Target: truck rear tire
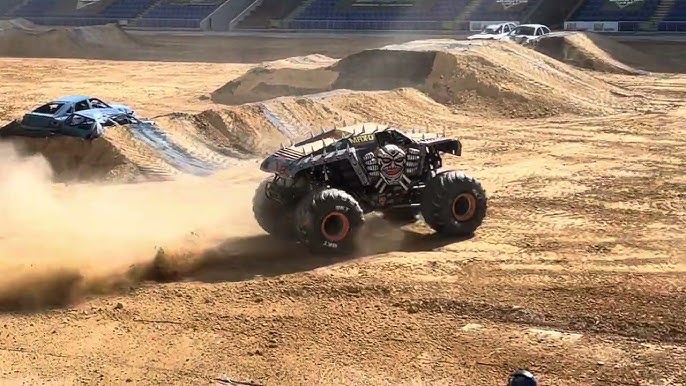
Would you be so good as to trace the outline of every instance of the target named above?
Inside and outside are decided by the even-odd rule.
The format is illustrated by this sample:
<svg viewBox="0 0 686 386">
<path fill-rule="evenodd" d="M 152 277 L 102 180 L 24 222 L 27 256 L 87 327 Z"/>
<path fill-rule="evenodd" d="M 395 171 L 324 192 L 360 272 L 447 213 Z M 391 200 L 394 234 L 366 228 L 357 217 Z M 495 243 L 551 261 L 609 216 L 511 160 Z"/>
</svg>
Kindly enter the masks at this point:
<svg viewBox="0 0 686 386">
<path fill-rule="evenodd" d="M 356 236 L 364 223 L 363 211 L 357 201 L 345 191 L 337 189 L 325 189 L 311 192 L 301 199 L 296 209 L 295 220 L 298 239 L 311 251 L 316 253 L 339 254 L 351 252 L 354 248 Z"/>
<path fill-rule="evenodd" d="M 296 232 L 294 220 L 295 214 L 295 204 L 288 205 L 272 199 L 267 196 L 268 184 L 273 181 L 273 177 L 269 177 L 261 182 L 256 190 L 252 201 L 254 218 L 263 230 L 272 236 L 281 240 L 289 240 L 291 241 L 296 239 Z"/>
<path fill-rule="evenodd" d="M 422 215 L 425 221 L 431 228 L 440 233 L 451 236 L 462 236 L 471 235 L 482 223 L 487 211 L 487 196 L 481 184 L 475 179 L 460 172 L 452 171 L 445 171 L 433 177 L 427 184 L 422 198 L 421 209 Z"/>
</svg>

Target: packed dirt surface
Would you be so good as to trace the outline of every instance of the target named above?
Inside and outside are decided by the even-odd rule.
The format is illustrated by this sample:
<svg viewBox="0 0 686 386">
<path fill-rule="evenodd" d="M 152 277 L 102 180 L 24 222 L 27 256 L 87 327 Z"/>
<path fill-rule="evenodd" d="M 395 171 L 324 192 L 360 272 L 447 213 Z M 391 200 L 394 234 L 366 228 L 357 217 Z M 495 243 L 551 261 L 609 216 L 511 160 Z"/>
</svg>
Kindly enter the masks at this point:
<svg viewBox="0 0 686 386">
<path fill-rule="evenodd" d="M 341 53 L 360 43 L 350 38 L 329 40 L 327 54 L 305 40 L 282 40 L 282 49 L 292 43 L 301 51 L 275 63 L 271 52 L 253 64 L 210 63 L 198 55 L 195 63 L 61 59 L 0 59 L 0 124 L 7 123 L 46 100 L 69 94 L 86 94 L 132 106 L 141 116 L 155 118 L 162 132 L 143 134 L 117 127 L 91 143 L 71 138 L 45 139 L 12 138 L 0 140 L 0 265 L 6 274 L 0 281 L 0 322 L 4 326 L 0 346 L 3 382 L 86 384 L 210 384 L 218 378 L 261 384 L 381 384 L 503 385 L 514 368 L 530 368 L 544 385 L 682 385 L 686 383 L 685 247 L 686 195 L 685 75 L 657 73 L 636 75 L 579 68 L 523 47 L 495 43 L 473 44 L 435 40 Z M 463 141 L 463 157 L 445 157 L 445 168 L 462 170 L 482 181 L 490 197 L 487 219 L 474 237 L 464 240 L 439 239 L 421 222 L 397 229 L 371 215 L 356 256 L 338 259 L 311 256 L 298 245 L 282 244 L 266 236 L 253 221 L 250 205 L 253 191 L 262 178 L 257 157 L 275 149 L 281 141 L 301 138 L 313 131 L 357 122 L 374 122 L 441 132 Z M 203 163 L 221 171 L 199 178 L 188 166 Z M 115 184 L 119 181 L 139 181 L 160 175 L 171 180 Z M 384 67 L 388 76 L 372 82 Z M 217 104 L 210 96 L 230 98 Z"/>
</svg>

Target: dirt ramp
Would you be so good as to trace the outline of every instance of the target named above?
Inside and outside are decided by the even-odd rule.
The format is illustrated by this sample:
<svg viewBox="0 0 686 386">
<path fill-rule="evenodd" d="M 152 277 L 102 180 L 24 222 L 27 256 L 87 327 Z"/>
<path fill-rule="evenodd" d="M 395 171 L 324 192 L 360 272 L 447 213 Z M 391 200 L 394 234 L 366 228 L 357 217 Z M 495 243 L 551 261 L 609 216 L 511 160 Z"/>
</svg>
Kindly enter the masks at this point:
<svg viewBox="0 0 686 386">
<path fill-rule="evenodd" d="M 197 131 L 219 143 L 231 144 L 234 151 L 259 156 L 274 151 L 283 143 L 305 139 L 313 133 L 318 133 L 323 129 L 344 126 L 357 123 L 373 121 L 383 124 L 399 124 L 395 119 L 400 116 L 420 122 L 422 127 L 430 127 L 432 119 L 437 115 L 450 115 L 450 110 L 414 88 L 402 88 L 389 91 L 367 91 L 337 90 L 302 96 L 278 97 L 267 101 L 227 107 L 219 110 L 208 110 L 198 114 L 179 117 L 186 124 L 196 127 Z"/>
<path fill-rule="evenodd" d="M 50 57 L 67 58 L 77 55 L 95 58 L 105 55 L 112 57 L 125 57 L 127 50 L 141 49 L 141 44 L 117 25 L 113 24 L 98 26 L 72 27 L 52 27 L 38 26 L 22 19 L 6 21 L 0 26 L 0 55 L 24 57 Z"/>
<path fill-rule="evenodd" d="M 88 140 L 67 136 L 55 136 L 43 138 L 12 135 L 13 128 L 20 124 L 14 121 L 0 129 L 3 144 L 9 144 L 23 156 L 41 155 L 50 164 L 53 176 L 56 181 L 111 181 L 128 182 L 151 179 L 170 179 L 176 176 L 187 175 L 209 175 L 234 165 L 240 157 L 246 155 L 230 149 L 235 148 L 225 136 L 216 144 L 202 132 L 198 125 L 186 125 L 179 118 L 171 116 L 162 118 L 159 126 L 124 126 L 107 128 L 102 137 L 92 140 Z"/>
<path fill-rule="evenodd" d="M 343 58 L 331 68 L 338 73 L 338 78 L 332 83 L 332 88 L 337 89 L 378 90 L 417 86 L 422 85 L 433 71 L 434 64 L 439 53 L 435 51 L 424 52 L 420 51 L 380 50 L 367 50 Z"/>
<path fill-rule="evenodd" d="M 536 48 L 540 52 L 566 63 L 579 67 L 602 72 L 637 75 L 646 73 L 645 69 L 656 69 L 660 64 L 653 58 L 615 40 L 592 33 L 571 32 L 542 39 Z"/>
<path fill-rule="evenodd" d="M 50 165 L 56 181 L 87 180 L 105 180 L 117 177 L 122 177 L 122 173 L 126 172 L 130 177 L 134 168 L 130 161 L 126 158 L 112 142 L 105 138 L 101 138 L 91 141 L 86 141 L 78 138 L 63 136 L 48 138 L 36 138 L 14 136 L 2 138 L 1 142 L 3 146 L 11 146 L 22 156 L 42 155 Z"/>
<path fill-rule="evenodd" d="M 572 66 L 562 63 L 536 51 L 518 45 L 498 42 L 470 44 L 449 39 L 437 39 L 412 42 L 363 51 L 343 58 L 328 65 L 326 61 L 307 66 L 282 61 L 278 67 L 261 66 L 228 83 L 213 93 L 212 98 L 216 103 L 235 104 L 288 95 L 303 95 L 340 89 L 371 91 L 412 87 L 423 92 L 438 102 L 476 112 L 487 110 L 497 115 L 509 117 L 543 117 L 564 113 L 603 114 L 621 105 L 614 96 L 622 90 Z"/>
<path fill-rule="evenodd" d="M 108 24 L 100 26 L 87 26 L 68 29 L 66 31 L 73 41 L 90 47 L 115 48 L 137 48 L 139 44 L 137 40 L 123 30 L 122 28 L 115 24 Z"/>
<path fill-rule="evenodd" d="M 17 19 L 4 20 L 0 20 L 0 30 L 9 29 L 20 29 L 33 30 L 44 29 L 48 29 L 50 28 L 40 26 L 26 19 L 22 18 L 15 18 Z"/>
<path fill-rule="evenodd" d="M 329 89 L 338 76 L 337 72 L 329 68 L 337 60 L 320 55 L 312 55 L 305 57 L 288 58 L 276 61 L 264 63 L 251 69 L 237 80 L 229 82 L 211 93 L 211 99 L 217 103 L 232 105 L 255 102 L 282 96 L 301 95 L 320 92 Z"/>
</svg>

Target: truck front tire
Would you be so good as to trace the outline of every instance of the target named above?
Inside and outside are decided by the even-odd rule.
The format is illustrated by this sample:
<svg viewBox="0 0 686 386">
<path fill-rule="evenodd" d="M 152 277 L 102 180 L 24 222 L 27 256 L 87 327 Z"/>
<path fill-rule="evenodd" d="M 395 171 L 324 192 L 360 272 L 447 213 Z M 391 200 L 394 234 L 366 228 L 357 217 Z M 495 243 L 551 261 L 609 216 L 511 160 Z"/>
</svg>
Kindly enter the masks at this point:
<svg viewBox="0 0 686 386">
<path fill-rule="evenodd" d="M 427 225 L 439 233 L 451 236 L 462 236 L 471 235 L 482 223 L 487 211 L 487 196 L 481 184 L 475 179 L 460 172 L 452 171 L 445 171 L 434 176 L 427 184 L 422 198 L 421 207 L 422 215 Z"/>
<path fill-rule="evenodd" d="M 320 253 L 339 254 L 351 252 L 355 246 L 356 237 L 364 222 L 363 211 L 357 201 L 345 191 L 337 189 L 324 189 L 311 192 L 301 199 L 295 212 L 295 220 L 298 239 L 313 252 Z"/>
</svg>

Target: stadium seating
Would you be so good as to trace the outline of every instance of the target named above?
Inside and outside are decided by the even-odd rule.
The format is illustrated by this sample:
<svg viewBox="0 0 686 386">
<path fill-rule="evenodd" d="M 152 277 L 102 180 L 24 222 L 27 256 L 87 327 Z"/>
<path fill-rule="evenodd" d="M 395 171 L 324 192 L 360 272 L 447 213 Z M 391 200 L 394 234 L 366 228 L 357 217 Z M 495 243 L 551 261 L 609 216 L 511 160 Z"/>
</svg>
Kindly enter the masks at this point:
<svg viewBox="0 0 686 386">
<path fill-rule="evenodd" d="M 104 9 L 100 16 L 104 18 L 119 20 L 117 19 L 132 19 L 138 17 L 143 12 L 152 7 L 156 0 L 116 0 L 111 5 Z"/>
<path fill-rule="evenodd" d="M 21 6 L 15 9 L 10 15 L 20 17 L 75 17 L 88 15 L 87 8 L 77 9 L 75 0 L 69 1 L 41 0 L 30 0 Z"/>
<path fill-rule="evenodd" d="M 25 2 L 21 0 L 0 0 L 0 16 L 11 17 L 22 17 L 37 23 L 42 24 L 71 26 L 104 24 L 118 21 L 124 19 L 135 22 L 137 26 L 164 28 L 199 28 L 200 22 L 226 1 L 223 0 L 105 0 L 77 10 L 77 0 L 29 0 Z"/>
<path fill-rule="evenodd" d="M 418 4 L 411 6 L 383 6 L 385 5 L 358 7 L 352 6 L 340 7 L 340 0 L 315 0 L 296 16 L 290 26 L 291 28 L 308 29 L 400 29 L 420 30 L 441 29 L 441 22 L 454 20 L 470 0 L 439 0 L 431 2 L 430 6 L 422 6 Z"/>
<path fill-rule="evenodd" d="M 242 28 L 264 28 L 269 27 L 270 20 L 281 20 L 285 18 L 301 4 L 303 0 L 264 0 L 260 6 L 246 17 L 246 18 L 238 24 Z"/>
<path fill-rule="evenodd" d="M 23 0 L 4 0 L 0 1 L 0 16 L 6 15 L 9 16 L 10 11 L 11 11 L 16 7 L 23 3 Z"/>
<path fill-rule="evenodd" d="M 686 1 L 676 1 L 667 16 L 662 20 L 667 21 L 679 21 L 686 22 Z"/>
<path fill-rule="evenodd" d="M 682 1 L 676 1 L 673 6 L 670 10 L 668 14 L 664 17 L 663 22 L 659 23 L 658 30 L 662 31 L 677 32 L 686 32 L 686 2 Z"/>
<path fill-rule="evenodd" d="M 646 0 L 634 3 L 622 8 L 615 3 L 608 0 L 589 0 L 584 3 L 570 19 L 574 21 L 647 21 L 654 14 L 659 3 L 659 0 Z"/>
<path fill-rule="evenodd" d="M 7 17 L 21 17 L 40 24 L 61 25 L 72 26 L 100 24 L 117 21 L 101 17 L 98 12 L 102 10 L 102 4 L 108 5 L 107 0 L 104 1 L 97 6 L 90 6 L 81 8 L 77 8 L 77 0 L 29 0 L 17 7 L 15 6 L 4 15 Z"/>
<path fill-rule="evenodd" d="M 188 0 L 166 0 L 157 4 L 152 8 L 143 14 L 138 25 L 145 27 L 166 28 L 199 28 L 200 22 L 208 16 L 224 2 L 223 0 L 202 0 L 198 1 Z"/>
<path fill-rule="evenodd" d="M 506 6 L 502 3 L 495 0 L 484 0 L 470 13 L 469 20 L 480 21 L 519 21 L 534 7 L 539 4 L 539 0 L 530 0 L 527 2 L 510 6 Z"/>
</svg>

